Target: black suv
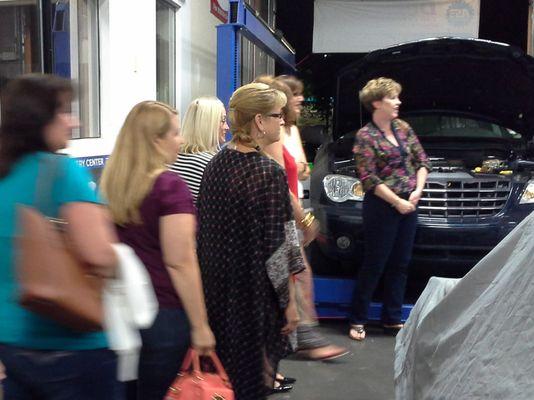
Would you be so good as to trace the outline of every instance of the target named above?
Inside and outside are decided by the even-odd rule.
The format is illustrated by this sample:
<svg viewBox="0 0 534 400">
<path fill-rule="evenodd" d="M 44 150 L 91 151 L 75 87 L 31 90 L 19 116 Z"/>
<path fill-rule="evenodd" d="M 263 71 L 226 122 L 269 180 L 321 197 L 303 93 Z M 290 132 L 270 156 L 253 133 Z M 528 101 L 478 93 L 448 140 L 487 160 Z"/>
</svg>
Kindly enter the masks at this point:
<svg viewBox="0 0 534 400">
<path fill-rule="evenodd" d="M 532 171 L 534 156 L 532 139 L 534 132 L 534 59 L 517 48 L 505 44 L 473 39 L 440 38 L 417 41 L 371 52 L 339 73 L 334 114 L 334 141 L 323 145 L 316 155 L 310 190 L 311 204 L 321 225 L 321 233 L 312 250 L 312 258 L 321 256 L 331 260 L 346 260 L 341 265 L 354 270 L 363 257 L 362 204 L 363 194 L 360 182 L 356 177 L 352 151 L 355 132 L 371 118 L 359 103 L 358 92 L 368 80 L 382 76 L 393 78 L 402 85 L 400 116 L 413 127 L 433 164 L 419 207 L 419 221 L 412 265 L 441 276 L 461 276 L 485 255 L 534 209 L 534 178 Z M 330 265 L 327 270 L 314 262 L 319 274 L 341 274 L 355 271 L 334 271 Z"/>
</svg>

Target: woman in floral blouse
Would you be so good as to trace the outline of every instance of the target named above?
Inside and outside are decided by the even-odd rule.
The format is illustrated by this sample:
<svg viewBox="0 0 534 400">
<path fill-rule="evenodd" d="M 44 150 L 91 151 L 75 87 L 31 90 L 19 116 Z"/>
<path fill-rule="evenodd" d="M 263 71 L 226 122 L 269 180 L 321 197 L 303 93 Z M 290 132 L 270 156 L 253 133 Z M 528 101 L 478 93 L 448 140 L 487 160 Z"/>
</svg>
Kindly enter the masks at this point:
<svg viewBox="0 0 534 400">
<path fill-rule="evenodd" d="M 383 307 L 381 319 L 385 332 L 395 333 L 402 328 L 401 312 L 407 277 L 407 269 L 411 256 L 417 221 L 417 205 L 420 200 L 430 165 L 424 150 L 410 126 L 398 118 L 401 85 L 389 78 L 378 78 L 368 82 L 359 94 L 360 100 L 364 107 L 372 113 L 372 120 L 357 132 L 354 150 L 358 176 L 362 183 L 365 193 L 363 204 L 363 221 L 365 240 L 365 255 L 359 273 L 353 297 L 350 319 L 350 338 L 361 341 L 365 338 L 365 324 L 368 318 L 368 309 L 371 298 L 382 275 L 385 274 Z"/>
</svg>

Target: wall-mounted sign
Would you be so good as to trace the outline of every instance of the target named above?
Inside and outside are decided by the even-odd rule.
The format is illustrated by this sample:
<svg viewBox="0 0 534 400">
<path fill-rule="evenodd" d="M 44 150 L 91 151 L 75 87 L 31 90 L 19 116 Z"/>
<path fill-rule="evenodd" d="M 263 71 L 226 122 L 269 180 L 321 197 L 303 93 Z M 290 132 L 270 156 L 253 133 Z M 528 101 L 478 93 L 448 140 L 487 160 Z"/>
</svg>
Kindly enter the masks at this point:
<svg viewBox="0 0 534 400">
<path fill-rule="evenodd" d="M 76 161 L 79 165 L 88 169 L 95 169 L 102 168 L 104 167 L 106 162 L 109 157 L 109 155 L 100 155 L 102 156 L 98 156 L 80 157 L 75 159 Z"/>
<path fill-rule="evenodd" d="M 217 17 L 221 22 L 226 23 L 227 23 L 228 19 L 228 6 L 226 9 L 221 5 L 219 0 L 211 0 L 210 3 L 210 9 L 211 13 Z M 221 1 L 224 3 L 228 3 L 228 1 Z"/>
</svg>

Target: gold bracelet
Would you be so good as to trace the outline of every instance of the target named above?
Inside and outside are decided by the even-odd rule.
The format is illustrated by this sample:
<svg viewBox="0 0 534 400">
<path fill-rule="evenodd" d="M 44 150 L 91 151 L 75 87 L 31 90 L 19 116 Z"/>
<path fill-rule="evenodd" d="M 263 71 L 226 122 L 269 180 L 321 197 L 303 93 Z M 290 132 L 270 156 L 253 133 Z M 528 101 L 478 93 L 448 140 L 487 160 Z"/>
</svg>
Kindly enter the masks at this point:
<svg viewBox="0 0 534 400">
<path fill-rule="evenodd" d="M 305 216 L 300 222 L 301 226 L 305 227 L 303 228 L 308 228 L 311 226 L 315 219 L 315 216 L 310 212 L 305 215 Z"/>
<path fill-rule="evenodd" d="M 301 224 L 305 224 L 306 223 L 312 218 L 313 218 L 313 214 L 310 212 L 306 213 L 305 215 L 300 222 Z"/>
</svg>

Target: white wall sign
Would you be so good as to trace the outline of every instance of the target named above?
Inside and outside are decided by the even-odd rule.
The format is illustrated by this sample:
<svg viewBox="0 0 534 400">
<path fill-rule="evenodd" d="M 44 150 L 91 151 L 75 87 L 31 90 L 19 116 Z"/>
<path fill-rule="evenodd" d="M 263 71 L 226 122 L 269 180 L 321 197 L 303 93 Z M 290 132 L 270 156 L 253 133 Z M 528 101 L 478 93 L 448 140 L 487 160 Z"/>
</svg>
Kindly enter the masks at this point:
<svg viewBox="0 0 534 400">
<path fill-rule="evenodd" d="M 314 15 L 313 52 L 318 53 L 357 52 L 367 52 L 404 42 L 427 38 L 448 36 L 478 38 L 480 10 L 480 0 L 315 0 Z"/>
</svg>

